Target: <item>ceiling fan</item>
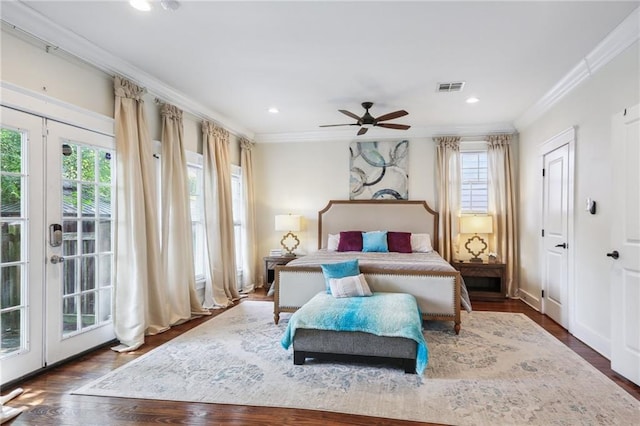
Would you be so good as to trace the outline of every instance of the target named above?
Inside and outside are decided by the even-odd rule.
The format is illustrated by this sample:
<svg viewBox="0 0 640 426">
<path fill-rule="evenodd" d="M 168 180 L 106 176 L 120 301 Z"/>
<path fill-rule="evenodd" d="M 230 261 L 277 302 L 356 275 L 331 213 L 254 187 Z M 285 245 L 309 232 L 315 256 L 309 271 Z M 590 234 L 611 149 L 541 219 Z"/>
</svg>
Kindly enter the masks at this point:
<svg viewBox="0 0 640 426">
<path fill-rule="evenodd" d="M 356 135 L 362 135 L 366 133 L 370 127 L 374 127 L 375 126 L 393 129 L 406 130 L 410 128 L 409 125 L 390 123 L 383 123 L 383 121 L 390 120 L 404 116 L 409 114 L 404 110 L 400 110 L 382 115 L 376 118 L 375 118 L 369 113 L 369 109 L 373 106 L 373 102 L 364 102 L 360 105 L 366 110 L 365 114 L 361 117 L 347 110 L 338 110 L 342 113 L 356 120 L 356 123 L 327 125 L 320 125 L 320 127 L 351 126 L 357 125 L 361 127 Z"/>
</svg>

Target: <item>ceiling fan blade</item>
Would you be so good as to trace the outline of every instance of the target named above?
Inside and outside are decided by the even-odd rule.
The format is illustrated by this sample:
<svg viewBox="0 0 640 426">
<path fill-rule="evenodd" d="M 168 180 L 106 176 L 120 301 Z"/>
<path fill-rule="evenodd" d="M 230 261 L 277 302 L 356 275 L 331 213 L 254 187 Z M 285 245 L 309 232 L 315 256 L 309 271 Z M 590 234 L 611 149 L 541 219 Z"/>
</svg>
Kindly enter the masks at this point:
<svg viewBox="0 0 640 426">
<path fill-rule="evenodd" d="M 365 134 L 368 130 L 368 128 L 366 127 L 360 127 L 362 128 L 358 131 L 357 135 L 361 135 Z"/>
<path fill-rule="evenodd" d="M 348 124 L 343 124 L 325 125 L 321 125 L 318 127 L 328 127 L 345 126 L 354 126 L 359 125 L 356 123 L 352 123 Z"/>
<path fill-rule="evenodd" d="M 349 111 L 345 110 L 340 110 L 338 111 L 360 122 L 361 119 L 362 118 Z"/>
<path fill-rule="evenodd" d="M 377 123 L 376 126 L 381 127 L 393 129 L 406 130 L 410 128 L 412 126 L 407 125 L 391 123 Z"/>
<path fill-rule="evenodd" d="M 409 114 L 408 113 L 408 112 L 404 110 L 397 110 L 399 111 L 392 112 L 381 116 L 376 118 L 375 121 L 377 122 L 389 120 L 401 117 Z"/>
</svg>

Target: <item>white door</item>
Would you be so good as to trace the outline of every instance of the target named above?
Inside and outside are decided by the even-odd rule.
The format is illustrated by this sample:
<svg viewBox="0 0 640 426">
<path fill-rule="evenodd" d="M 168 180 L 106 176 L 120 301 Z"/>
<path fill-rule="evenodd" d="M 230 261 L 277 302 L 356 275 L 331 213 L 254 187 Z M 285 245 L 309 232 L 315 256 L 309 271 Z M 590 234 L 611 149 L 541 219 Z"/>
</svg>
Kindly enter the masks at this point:
<svg viewBox="0 0 640 426">
<path fill-rule="evenodd" d="M 0 287 L 1 312 L 0 381 L 5 383 L 113 339 L 113 328 L 111 322 L 111 303 L 114 274 L 112 244 L 114 231 L 111 212 L 115 212 L 113 190 L 114 163 L 113 138 L 2 107 L 2 148 L 0 154 L 1 193 L 0 216 L 2 237 Z"/>
<path fill-rule="evenodd" d="M 113 249 L 115 202 L 115 156 L 112 137 L 55 122 L 47 121 L 47 176 L 46 189 L 48 242 L 46 274 L 47 278 L 46 294 L 47 306 L 46 337 L 46 363 L 53 363 L 106 342 L 114 338 L 111 306 L 114 275 Z M 59 228 L 60 232 L 57 244 L 55 233 Z"/>
<path fill-rule="evenodd" d="M 568 255 L 569 191 L 569 145 L 565 144 L 544 154 L 543 199 L 543 284 L 542 311 L 565 328 L 569 329 L 568 296 Z"/>
<path fill-rule="evenodd" d="M 2 107 L 0 119 L 1 135 L 0 164 L 0 215 L 1 237 L 0 264 L 0 328 L 1 332 L 0 347 L 0 383 L 5 383 L 42 367 L 44 363 L 43 337 L 44 311 L 43 299 L 44 289 L 44 212 L 43 208 L 44 178 L 43 119 L 38 117 Z"/>
<path fill-rule="evenodd" d="M 640 386 L 640 168 L 640 106 L 636 106 L 612 117 L 612 147 L 614 170 L 612 190 L 614 195 L 611 250 L 607 254 L 612 260 L 611 282 L 612 286 L 612 320 L 611 365 L 612 369 Z"/>
</svg>

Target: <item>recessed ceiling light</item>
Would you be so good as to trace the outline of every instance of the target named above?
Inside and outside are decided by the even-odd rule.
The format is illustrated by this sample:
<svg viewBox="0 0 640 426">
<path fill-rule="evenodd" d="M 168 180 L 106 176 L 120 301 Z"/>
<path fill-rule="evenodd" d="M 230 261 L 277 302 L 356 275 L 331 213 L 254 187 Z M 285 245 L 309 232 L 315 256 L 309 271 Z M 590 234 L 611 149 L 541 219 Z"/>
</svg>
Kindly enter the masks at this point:
<svg viewBox="0 0 640 426">
<path fill-rule="evenodd" d="M 180 2 L 177 0 L 160 0 L 160 3 L 163 9 L 166 10 L 173 11 L 177 10 L 180 6 Z"/>
<path fill-rule="evenodd" d="M 466 99 L 466 102 L 470 104 L 476 103 L 479 102 L 479 99 L 475 97 L 470 97 Z"/>
<path fill-rule="evenodd" d="M 278 108 L 274 107 L 270 107 L 268 110 L 269 113 L 275 114 L 279 113 L 279 112 Z"/>
<path fill-rule="evenodd" d="M 129 0 L 129 4 L 136 9 L 142 11 L 149 11 L 151 10 L 151 6 L 148 0 Z"/>
</svg>

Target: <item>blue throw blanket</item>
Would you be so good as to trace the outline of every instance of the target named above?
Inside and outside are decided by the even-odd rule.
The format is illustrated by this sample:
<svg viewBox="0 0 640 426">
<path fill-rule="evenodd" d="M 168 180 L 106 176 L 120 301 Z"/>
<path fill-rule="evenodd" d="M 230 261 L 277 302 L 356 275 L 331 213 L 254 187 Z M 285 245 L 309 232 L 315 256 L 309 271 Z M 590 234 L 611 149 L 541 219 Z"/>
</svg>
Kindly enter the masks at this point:
<svg viewBox="0 0 640 426">
<path fill-rule="evenodd" d="M 370 297 L 359 297 L 335 298 L 330 294 L 320 292 L 293 314 L 290 318 L 284 335 L 280 343 L 286 350 L 292 344 L 296 329 L 300 328 L 339 331 L 359 331 L 381 336 L 409 338 L 416 341 L 418 345 L 416 368 L 417 374 L 423 374 L 428 361 L 428 350 L 422 331 L 422 321 L 417 302 L 414 297 L 408 294 L 396 293 L 375 293 Z"/>
</svg>

